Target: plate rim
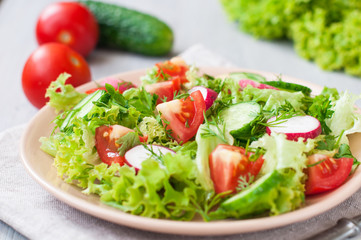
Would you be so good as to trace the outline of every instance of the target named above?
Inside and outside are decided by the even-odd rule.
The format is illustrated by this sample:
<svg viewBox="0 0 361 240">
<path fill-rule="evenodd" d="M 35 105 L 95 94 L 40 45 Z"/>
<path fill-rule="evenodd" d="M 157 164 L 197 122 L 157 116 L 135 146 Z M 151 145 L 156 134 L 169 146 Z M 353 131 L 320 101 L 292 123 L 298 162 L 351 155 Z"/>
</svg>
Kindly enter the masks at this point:
<svg viewBox="0 0 361 240">
<path fill-rule="evenodd" d="M 323 213 L 333 208 L 344 201 L 356 192 L 361 186 L 361 170 L 359 167 L 350 178 L 340 187 L 326 194 L 330 196 L 312 205 L 302 207 L 293 211 L 279 215 L 251 219 L 237 220 L 227 220 L 207 222 L 180 221 L 165 219 L 157 219 L 133 215 L 112 207 L 107 206 L 99 201 L 100 205 L 95 205 L 86 200 L 77 197 L 51 184 L 40 177 L 27 159 L 26 148 L 29 141 L 27 136 L 31 136 L 32 127 L 41 116 L 47 111 L 51 111 L 51 106 L 45 106 L 31 119 L 21 137 L 20 144 L 20 154 L 23 165 L 32 178 L 42 186 L 46 190 L 58 199 L 66 204 L 83 212 L 110 222 L 138 229 L 161 233 L 195 236 L 206 236 L 227 235 L 253 232 L 281 227 L 306 220 Z M 280 75 L 275 73 L 241 68 L 215 67 L 199 67 L 200 71 L 205 72 L 214 71 L 228 73 L 238 71 L 245 71 L 259 73 L 268 76 L 272 76 Z M 322 86 L 292 77 L 283 75 L 283 79 L 290 82 L 298 82 L 318 91 L 323 88 Z M 148 69 L 141 69 L 110 75 L 109 77 L 143 73 Z M 102 81 L 105 77 L 83 85 L 78 88 L 81 91 L 89 88 L 97 82 Z M 341 193 L 346 189 L 348 194 Z M 162 228 L 157 227 L 161 224 Z"/>
</svg>

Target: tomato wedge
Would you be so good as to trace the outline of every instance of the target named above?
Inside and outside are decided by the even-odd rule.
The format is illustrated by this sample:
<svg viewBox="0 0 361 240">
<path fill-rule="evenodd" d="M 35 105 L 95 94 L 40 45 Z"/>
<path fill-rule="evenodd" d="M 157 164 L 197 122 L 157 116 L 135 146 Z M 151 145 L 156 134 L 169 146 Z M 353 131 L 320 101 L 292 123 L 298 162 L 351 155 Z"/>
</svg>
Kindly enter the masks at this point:
<svg viewBox="0 0 361 240">
<path fill-rule="evenodd" d="M 104 87 L 98 87 L 90 89 L 84 92 L 87 94 L 91 94 L 98 90 L 106 90 L 106 88 Z"/>
<path fill-rule="evenodd" d="M 178 99 L 163 103 L 160 104 L 155 108 L 160 112 L 163 123 L 167 129 L 171 130 L 171 135 L 176 141 L 184 143 L 193 137 L 204 120 L 205 103 L 202 95 L 199 90 L 189 94 L 191 95 L 184 99 Z"/>
<path fill-rule="evenodd" d="M 157 104 L 164 102 L 173 100 L 175 94 L 180 91 L 181 87 L 181 82 L 180 77 L 174 77 L 169 80 L 148 85 L 145 86 L 145 90 L 150 93 L 153 94 L 157 94 L 158 96 Z"/>
<path fill-rule="evenodd" d="M 257 176 L 263 164 L 264 160 L 262 156 L 255 161 L 250 161 L 249 158 L 253 153 L 246 153 L 245 149 L 240 147 L 221 144 L 219 144 L 212 152 L 209 157 L 209 162 L 211 178 L 214 184 L 215 192 L 220 193 L 228 191 L 236 192 L 239 182 L 240 176 L 248 183 L 250 182 L 250 178 L 253 178 Z"/>
<path fill-rule="evenodd" d="M 189 68 L 184 61 L 180 58 L 174 58 L 170 60 L 156 64 L 157 70 L 157 77 L 164 80 L 168 77 L 176 77 L 176 76 L 180 77 L 181 81 L 181 83 L 185 83 L 189 81 L 187 80 L 186 76 L 186 72 L 187 72 Z"/>
<path fill-rule="evenodd" d="M 308 163 L 313 166 L 307 168 L 308 178 L 305 185 L 306 191 L 305 190 L 306 195 L 311 195 L 331 190 L 336 188 L 343 184 L 349 175 L 352 169 L 353 163 L 353 158 L 343 158 L 335 159 L 322 154 L 315 154 L 308 157 Z"/>
<path fill-rule="evenodd" d="M 115 142 L 121 137 L 134 130 L 125 127 L 120 125 L 114 125 L 110 126 L 101 126 L 96 128 L 95 135 L 95 141 L 96 139 L 95 145 L 99 156 L 102 162 L 106 163 L 106 164 L 110 165 L 114 163 L 119 163 L 121 166 L 125 164 L 125 158 L 119 154 L 118 150 L 121 145 Z M 139 136 L 140 142 L 147 142 L 147 136 L 142 136 L 144 137 Z"/>
</svg>

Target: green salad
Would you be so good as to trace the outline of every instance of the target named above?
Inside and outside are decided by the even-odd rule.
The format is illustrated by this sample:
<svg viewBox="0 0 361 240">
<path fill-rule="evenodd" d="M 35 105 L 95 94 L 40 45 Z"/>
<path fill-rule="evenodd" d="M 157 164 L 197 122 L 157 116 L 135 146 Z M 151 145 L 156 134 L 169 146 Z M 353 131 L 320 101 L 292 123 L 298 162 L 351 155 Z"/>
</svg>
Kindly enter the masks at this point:
<svg viewBox="0 0 361 240">
<path fill-rule="evenodd" d="M 325 87 L 321 93 L 315 96 L 307 86 L 284 82 L 281 77 L 269 79 L 254 73 L 242 72 L 232 73 L 223 78 L 199 73 L 197 68 L 186 64 L 178 58 L 155 64 L 141 79 L 142 85 L 137 87 L 123 79 L 107 79 L 85 93 L 79 92 L 65 81 L 71 76 L 63 73 L 48 88 L 47 95 L 50 99 L 48 104 L 54 108 L 58 115 L 53 121 L 56 126 L 51 135 L 40 138 L 41 149 L 53 157 L 58 176 L 68 183 L 81 187 L 83 194 L 99 194 L 101 202 L 128 213 L 153 218 L 165 218 L 175 220 L 191 220 L 198 214 L 206 221 L 229 218 L 238 219 L 281 214 L 303 207 L 306 196 L 328 192 L 342 185 L 353 172 L 359 163 L 350 150 L 347 135 L 361 131 L 361 116 L 354 107 L 355 101 L 360 97 Z"/>
</svg>

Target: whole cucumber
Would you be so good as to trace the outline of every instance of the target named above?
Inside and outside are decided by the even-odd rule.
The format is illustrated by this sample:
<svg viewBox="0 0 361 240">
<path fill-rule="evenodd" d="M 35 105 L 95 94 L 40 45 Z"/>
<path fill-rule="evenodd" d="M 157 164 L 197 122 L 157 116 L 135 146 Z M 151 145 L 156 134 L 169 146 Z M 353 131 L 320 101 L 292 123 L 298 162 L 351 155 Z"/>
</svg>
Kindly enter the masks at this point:
<svg viewBox="0 0 361 240">
<path fill-rule="evenodd" d="M 102 47 L 116 49 L 124 50 L 141 54 L 153 56 L 158 56 L 167 54 L 171 50 L 173 43 L 173 33 L 171 29 L 167 24 L 152 16 L 133 10 L 116 5 L 98 1 L 84 0 L 86 1 L 79 1 L 84 4 L 94 15 L 98 21 L 100 32 L 98 47 Z"/>
</svg>

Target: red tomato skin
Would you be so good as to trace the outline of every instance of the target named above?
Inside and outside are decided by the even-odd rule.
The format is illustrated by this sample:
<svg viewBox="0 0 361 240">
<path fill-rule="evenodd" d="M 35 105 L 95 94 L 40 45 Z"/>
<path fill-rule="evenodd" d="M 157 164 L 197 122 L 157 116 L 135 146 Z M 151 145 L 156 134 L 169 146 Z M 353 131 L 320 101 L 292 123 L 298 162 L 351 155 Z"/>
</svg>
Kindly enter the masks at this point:
<svg viewBox="0 0 361 240">
<path fill-rule="evenodd" d="M 246 154 L 245 149 L 239 147 L 221 144 L 219 144 L 212 152 L 209 157 L 209 163 L 211 178 L 214 184 L 215 191 L 217 194 L 220 193 L 230 191 L 235 194 L 238 184 L 238 180 L 241 175 L 249 182 L 250 175 L 256 178 L 262 166 L 264 161 L 263 157 L 259 157 L 256 161 L 252 162 L 249 159 L 250 153 Z"/>
<path fill-rule="evenodd" d="M 164 62 L 158 63 L 156 64 L 157 70 L 157 77 L 163 79 L 168 75 L 168 76 L 172 77 L 179 76 L 182 84 L 188 82 L 187 78 L 186 77 L 186 73 L 188 70 L 189 69 L 188 66 L 181 64 L 176 64 L 171 61 L 166 61 Z M 163 75 L 165 74 L 166 76 Z"/>
<path fill-rule="evenodd" d="M 171 135 L 176 141 L 180 143 L 184 143 L 191 139 L 196 133 L 199 127 L 204 121 L 205 103 L 202 95 L 200 91 L 195 91 L 186 99 L 178 99 L 160 104 L 157 106 L 157 110 L 161 113 L 161 117 L 165 126 L 172 131 Z M 188 121 L 188 126 L 186 126 L 186 121 Z"/>
<path fill-rule="evenodd" d="M 96 87 L 98 88 L 93 88 L 86 91 L 84 92 L 87 94 L 91 94 L 98 90 L 105 90 L 106 92 L 106 88 L 104 87 Z"/>
<path fill-rule="evenodd" d="M 101 126 L 97 128 L 96 127 L 95 136 L 95 145 L 99 156 L 102 162 L 106 163 L 108 165 L 112 165 L 110 164 L 116 163 L 120 164 L 120 166 L 124 165 L 126 162 L 125 157 L 120 155 L 118 151 L 119 146 L 121 145 L 115 143 L 117 139 L 110 139 L 110 135 L 113 130 L 113 126 Z M 118 128 L 122 130 L 119 137 L 126 135 L 129 132 L 134 131 L 134 130 L 118 125 Z M 148 138 L 147 136 L 139 136 L 140 141 L 142 142 L 146 142 Z"/>
<path fill-rule="evenodd" d="M 57 42 L 65 44 L 85 57 L 95 48 L 99 37 L 99 29 L 97 21 L 93 14 L 82 4 L 74 2 L 58 2 L 50 5 L 43 10 L 38 19 L 36 27 L 36 35 L 39 45 L 50 42 Z"/>
<path fill-rule="evenodd" d="M 91 73 L 88 64 L 82 56 L 65 45 L 57 43 L 49 43 L 41 46 L 34 51 L 27 60 L 23 69 L 22 76 L 22 84 L 23 90 L 27 98 L 35 107 L 39 108 L 43 107 L 48 100 L 45 96 L 46 90 L 52 81 L 56 80 L 59 74 L 66 72 L 72 76 L 65 82 L 76 87 L 90 81 L 91 79 Z"/>
<path fill-rule="evenodd" d="M 328 191 L 334 189 L 338 187 L 344 183 L 348 177 L 352 169 L 353 163 L 353 158 L 341 158 L 337 159 L 331 158 L 325 155 L 319 154 L 314 154 L 309 157 L 309 164 L 313 164 L 321 161 L 326 158 L 326 160 L 318 164 L 307 169 L 308 178 L 305 185 L 305 195 L 312 195 Z"/>
<path fill-rule="evenodd" d="M 181 87 L 181 81 L 179 77 L 172 77 L 172 78 L 166 81 L 154 83 L 149 85 L 146 85 L 145 88 L 146 91 L 152 94 L 156 94 L 158 95 L 157 104 L 159 104 L 165 101 L 166 99 L 166 102 L 173 100 L 174 96 L 176 92 L 180 91 Z"/>
</svg>

